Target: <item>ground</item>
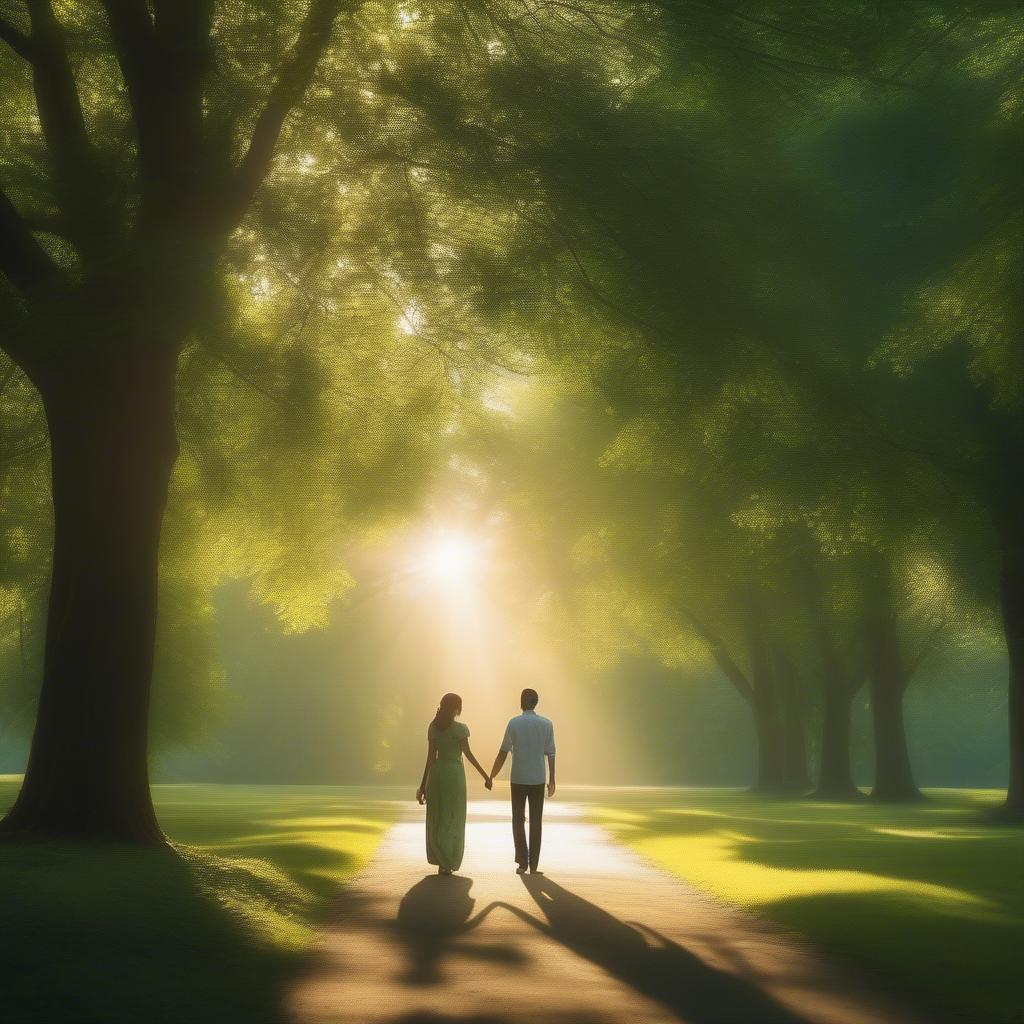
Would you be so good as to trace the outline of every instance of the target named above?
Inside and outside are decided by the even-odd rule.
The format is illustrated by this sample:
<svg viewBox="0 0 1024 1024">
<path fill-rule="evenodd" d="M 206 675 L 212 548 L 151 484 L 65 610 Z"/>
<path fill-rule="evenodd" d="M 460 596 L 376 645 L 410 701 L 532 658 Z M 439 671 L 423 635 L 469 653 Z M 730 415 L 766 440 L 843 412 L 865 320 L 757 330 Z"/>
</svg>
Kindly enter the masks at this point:
<svg viewBox="0 0 1024 1024">
<path fill-rule="evenodd" d="M 154 794 L 160 821 L 175 847 L 164 851 L 40 844 L 0 847 L 0 911 L 5 947 L 0 969 L 0 1018 L 21 1024 L 278 1024 L 282 989 L 303 965 L 303 956 L 334 893 L 368 859 L 396 812 L 386 793 L 337 787 L 156 786 Z M 13 801 L 18 781 L 0 780 L 0 809 Z"/>
<path fill-rule="evenodd" d="M 989 827 L 981 816 L 996 794 L 933 792 L 925 805 L 901 809 L 758 800 L 739 793 L 693 790 L 565 790 L 558 801 L 581 806 L 574 823 L 597 822 L 637 853 L 607 843 L 612 859 L 597 860 L 591 844 L 588 871 L 572 876 L 567 863 L 528 889 L 486 848 L 504 849 L 504 821 L 470 841 L 464 873 L 472 890 L 442 901 L 441 931 L 433 933 L 438 897 L 419 859 L 419 821 L 404 792 L 331 787 L 256 787 L 156 786 L 159 817 L 177 849 L 163 852 L 42 845 L 0 847 L 0 913 L 6 938 L 0 984 L 5 1020 L 52 1024 L 172 1021 L 176 1024 L 276 1024 L 287 1019 L 282 1002 L 307 1011 L 340 976 L 319 973 L 331 941 L 344 943 L 352 901 L 370 876 L 390 881 L 394 927 L 377 935 L 398 943 L 394 993 L 410 971 L 449 973 L 448 952 L 462 950 L 450 963 L 479 962 L 514 975 L 517 957 L 550 964 L 554 991 L 565 1001 L 557 963 L 570 964 L 588 992 L 605 991 L 607 1012 L 631 999 L 668 1019 L 725 1024 L 686 998 L 691 990 L 711 991 L 713 1003 L 737 999 L 748 1024 L 764 986 L 733 985 L 722 953 L 677 930 L 710 902 L 680 883 L 647 904 L 668 919 L 628 913 L 620 883 L 645 870 L 639 857 L 729 902 L 806 936 L 841 973 L 863 971 L 863 988 L 894 992 L 897 1002 L 925 1008 L 933 1020 L 951 1007 L 965 1024 L 1010 1024 L 1024 1013 L 1017 968 L 1024 931 L 1024 831 Z M 504 939 L 460 930 L 493 903 L 486 925 L 513 929 Z M 408 852 L 399 872 L 384 854 L 404 834 Z M 633 920 L 661 923 L 639 944 Z M 0 810 L 13 799 L 17 782 L 0 782 Z M 371 856 L 396 817 L 414 815 L 391 832 L 376 859 Z M 751 921 L 750 942 L 778 934 Z M 343 994 L 358 989 L 360 975 L 344 974 Z M 663 985 L 665 963 L 686 985 Z M 773 1014 L 789 997 L 768 992 Z M 477 1020 L 507 1020 L 495 1010 Z M 465 921 L 449 917 L 470 905 Z M 503 946 L 519 950 L 503 962 Z M 557 833 L 547 853 L 556 857 Z"/>
<path fill-rule="evenodd" d="M 422 809 L 412 807 L 388 834 L 369 866 L 351 881 L 322 930 L 310 967 L 289 995 L 288 1004 L 297 1024 L 770 1024 L 936 1024 L 935 1018 L 882 992 L 873 976 L 832 963 L 828 956 L 778 928 L 713 899 L 644 860 L 586 819 L 585 805 L 561 799 L 546 809 L 541 875 L 518 876 L 514 871 L 507 802 L 484 800 L 470 802 L 465 859 L 456 877 L 437 876 L 425 865 Z"/>
<path fill-rule="evenodd" d="M 635 789 L 599 795 L 591 816 L 646 858 L 723 899 L 802 934 L 838 956 L 867 967 L 914 1000 L 972 1024 L 1016 1024 L 1024 1019 L 1024 985 L 1019 974 L 1024 944 L 1024 830 L 988 824 L 985 816 L 1005 795 L 997 791 L 929 790 L 926 803 L 904 806 L 832 804 L 798 800 L 766 800 L 742 793 L 717 790 Z"/>
</svg>

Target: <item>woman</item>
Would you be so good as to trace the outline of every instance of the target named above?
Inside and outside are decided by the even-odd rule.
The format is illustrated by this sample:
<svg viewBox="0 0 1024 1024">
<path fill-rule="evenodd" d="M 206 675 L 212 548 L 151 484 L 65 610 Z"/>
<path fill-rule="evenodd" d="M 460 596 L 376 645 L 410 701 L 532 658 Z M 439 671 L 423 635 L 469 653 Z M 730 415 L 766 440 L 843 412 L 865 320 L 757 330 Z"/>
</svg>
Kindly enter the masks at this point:
<svg viewBox="0 0 1024 1024">
<path fill-rule="evenodd" d="M 486 788 L 491 789 L 493 784 L 471 751 L 468 742 L 469 728 L 454 720 L 462 713 L 462 699 L 458 694 L 448 693 L 443 696 L 428 730 L 428 752 L 422 780 L 415 797 L 420 804 L 426 803 L 426 846 L 428 863 L 438 866 L 438 875 L 450 875 L 461 866 L 464 849 L 466 810 L 466 783 L 462 757 L 463 753 L 484 780 Z"/>
</svg>

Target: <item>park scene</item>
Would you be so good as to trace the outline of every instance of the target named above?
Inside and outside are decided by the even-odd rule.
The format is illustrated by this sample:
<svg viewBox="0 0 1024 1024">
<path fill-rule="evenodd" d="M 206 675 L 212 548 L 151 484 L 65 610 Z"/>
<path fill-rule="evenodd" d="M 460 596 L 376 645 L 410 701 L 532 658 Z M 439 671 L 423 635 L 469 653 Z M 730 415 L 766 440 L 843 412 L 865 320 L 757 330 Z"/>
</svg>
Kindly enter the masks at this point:
<svg viewBox="0 0 1024 1024">
<path fill-rule="evenodd" d="M 0 0 L 0 1018 L 30 1024 L 1022 1024 L 1024 1005 L 1024 5 L 1007 0 Z"/>
</svg>

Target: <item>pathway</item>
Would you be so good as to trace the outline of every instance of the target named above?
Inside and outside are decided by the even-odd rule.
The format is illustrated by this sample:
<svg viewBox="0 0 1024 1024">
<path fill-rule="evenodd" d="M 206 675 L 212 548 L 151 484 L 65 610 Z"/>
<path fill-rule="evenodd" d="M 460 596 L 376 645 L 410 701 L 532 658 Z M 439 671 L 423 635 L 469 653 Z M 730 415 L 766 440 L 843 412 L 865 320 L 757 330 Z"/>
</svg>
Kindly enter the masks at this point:
<svg viewBox="0 0 1024 1024">
<path fill-rule="evenodd" d="M 798 940 L 715 901 L 646 862 L 585 821 L 582 808 L 555 800 L 546 805 L 542 875 L 520 878 L 514 873 L 507 805 L 496 800 L 470 803 L 465 861 L 457 877 L 429 875 L 423 852 L 422 809 L 415 806 L 388 833 L 371 865 L 345 889 L 332 922 L 325 928 L 315 966 L 290 995 L 289 1010 L 297 1024 L 671 1024 L 920 1024 L 921 1020 L 873 995 L 870 982 L 831 965 Z"/>
</svg>

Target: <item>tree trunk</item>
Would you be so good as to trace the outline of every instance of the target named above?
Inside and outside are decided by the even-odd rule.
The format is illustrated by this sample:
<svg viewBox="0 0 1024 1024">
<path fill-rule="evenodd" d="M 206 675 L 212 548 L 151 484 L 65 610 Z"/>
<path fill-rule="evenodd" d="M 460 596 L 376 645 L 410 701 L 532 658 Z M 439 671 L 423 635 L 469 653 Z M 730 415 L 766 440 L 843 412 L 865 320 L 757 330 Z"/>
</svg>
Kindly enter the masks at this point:
<svg viewBox="0 0 1024 1024">
<path fill-rule="evenodd" d="M 851 767 L 850 743 L 851 705 L 856 689 L 849 684 L 845 676 L 830 673 L 825 676 L 822 692 L 823 703 L 820 766 L 818 782 L 814 795 L 818 798 L 832 800 L 861 800 L 864 794 L 854 783 Z"/>
<path fill-rule="evenodd" d="M 869 584 L 868 605 L 865 614 L 864 633 L 868 664 L 875 756 L 875 778 L 871 796 L 873 800 L 888 802 L 919 802 L 923 797 L 914 780 L 907 740 L 904 718 L 904 697 L 910 677 L 904 666 L 896 627 L 888 565 L 879 560 Z"/>
<path fill-rule="evenodd" d="M 763 640 L 755 639 L 749 643 L 752 684 L 754 693 L 753 714 L 758 743 L 758 758 L 757 777 L 754 788 L 757 792 L 782 792 L 785 788 L 785 733 L 770 659 L 767 646 Z"/>
<path fill-rule="evenodd" d="M 169 478 L 177 453 L 174 418 L 176 347 L 141 343 L 133 347 L 69 358 L 40 383 L 51 437 L 54 520 L 54 550 L 43 680 L 28 767 L 19 797 L 0 828 L 9 837 L 83 838 L 148 843 L 161 842 L 148 784 L 147 733 L 157 607 L 158 546 Z"/>
<path fill-rule="evenodd" d="M 783 715 L 785 740 L 782 786 L 788 790 L 798 793 L 805 793 L 811 788 L 809 772 L 802 698 L 796 667 L 779 646 L 774 647 L 775 678 Z"/>
<path fill-rule="evenodd" d="M 888 802 L 909 802 L 922 800 L 923 796 L 914 781 L 906 735 L 903 703 L 906 685 L 897 675 L 887 675 L 872 671 L 870 686 L 875 754 L 875 780 L 871 795 L 872 800 Z"/>
<path fill-rule="evenodd" d="M 860 684 L 853 683 L 853 675 L 846 667 L 837 647 L 834 618 L 828 610 L 824 582 L 820 575 L 817 556 L 813 549 L 803 563 L 803 570 L 799 577 L 799 593 L 807 610 L 814 644 L 820 657 L 822 718 L 820 755 L 818 778 L 813 796 L 820 799 L 847 801 L 863 799 L 864 795 L 854 782 L 851 767 L 850 744 L 851 704 Z"/>
<path fill-rule="evenodd" d="M 1008 717 L 1009 721 L 1009 772 L 1006 801 L 998 814 L 1002 819 L 1013 822 L 1024 822 L 1024 540 L 1018 532 L 1022 528 L 1018 525 L 1004 533 L 1000 586 L 1001 612 L 1009 663 Z"/>
</svg>

